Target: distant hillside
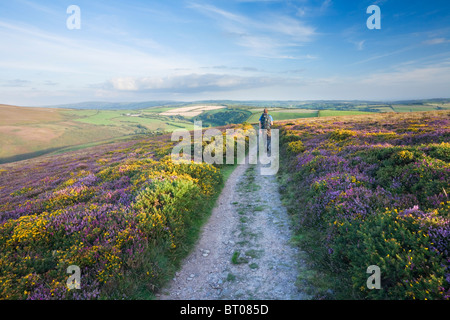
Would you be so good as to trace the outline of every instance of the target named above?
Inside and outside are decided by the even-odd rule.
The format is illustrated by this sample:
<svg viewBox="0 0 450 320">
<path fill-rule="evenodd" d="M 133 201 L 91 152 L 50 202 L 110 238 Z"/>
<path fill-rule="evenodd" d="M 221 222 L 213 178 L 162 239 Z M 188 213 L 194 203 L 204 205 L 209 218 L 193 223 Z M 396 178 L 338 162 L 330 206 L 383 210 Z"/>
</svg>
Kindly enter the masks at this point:
<svg viewBox="0 0 450 320">
<path fill-rule="evenodd" d="M 352 100 L 248 100 L 244 101 L 236 100 L 219 100 L 183 101 L 175 101 L 165 100 L 137 102 L 119 102 L 93 101 L 68 104 L 42 106 L 45 107 L 71 109 L 117 110 L 121 110 L 144 109 L 163 106 L 172 107 L 207 104 L 212 105 L 218 104 L 219 105 L 250 107 L 272 107 L 295 108 L 324 109 L 343 109 L 357 107 L 359 108 L 364 107 L 368 109 L 382 106 L 399 105 L 419 105 L 442 104 L 450 104 L 450 98 L 436 98 L 434 99 L 426 99 L 398 101 L 374 101 Z"/>
<path fill-rule="evenodd" d="M 122 103 L 113 102 L 89 101 L 91 102 L 85 102 L 69 104 L 54 105 L 45 107 L 55 108 L 72 109 L 78 109 L 101 110 L 119 110 L 142 109 L 164 106 L 177 106 L 187 104 L 183 102 L 167 101 L 159 101 L 137 102 L 120 102 Z"/>
<path fill-rule="evenodd" d="M 450 110 L 450 99 L 430 99 L 399 102 L 343 101 L 255 101 L 209 100 L 193 102 L 159 101 L 135 102 L 86 102 L 53 106 L 47 108 L 39 107 L 18 107 L 0 104 L 0 163 L 13 162 L 55 152 L 62 152 L 68 148 L 80 148 L 127 137 L 137 134 L 155 135 L 183 128 L 192 129 L 193 120 L 202 120 L 205 126 L 221 126 L 226 124 L 247 122 L 257 123 L 263 108 L 268 108 L 275 121 L 300 118 L 331 117 L 347 115 L 374 113 L 404 113 L 428 111 Z M 184 114 L 172 115 L 166 111 L 203 106 L 218 106 L 226 107 L 218 110 L 210 110 L 201 114 L 190 115 Z"/>
</svg>

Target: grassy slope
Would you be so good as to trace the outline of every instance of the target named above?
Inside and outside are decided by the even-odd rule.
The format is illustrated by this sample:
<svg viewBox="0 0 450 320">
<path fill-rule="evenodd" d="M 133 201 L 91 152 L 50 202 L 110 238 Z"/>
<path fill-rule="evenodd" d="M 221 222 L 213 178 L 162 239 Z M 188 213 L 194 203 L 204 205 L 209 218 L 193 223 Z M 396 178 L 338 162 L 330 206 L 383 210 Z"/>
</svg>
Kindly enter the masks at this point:
<svg viewBox="0 0 450 320">
<path fill-rule="evenodd" d="M 395 112 L 416 112 L 431 111 L 435 110 L 440 106 L 444 109 L 448 109 L 448 105 L 442 105 L 444 106 L 438 105 L 393 105 L 392 107 Z"/>
<path fill-rule="evenodd" d="M 152 131 L 166 131 L 170 132 L 181 128 L 191 130 L 193 129 L 192 123 L 182 119 L 178 119 L 159 115 L 160 113 L 177 107 L 163 107 L 138 110 L 85 110 L 38 108 L 30 108 L 0 105 L 0 163 L 8 162 L 31 158 L 57 150 L 61 151 L 69 147 L 80 148 L 104 141 L 108 141 L 137 133 L 143 133 L 147 130 Z M 276 121 L 305 118 L 342 116 L 362 114 L 371 114 L 361 111 L 323 110 L 319 111 L 303 109 L 268 108 Z M 450 104 L 431 104 L 425 105 L 392 105 L 392 107 L 384 105 L 375 110 L 382 112 L 404 112 L 443 109 L 450 109 Z M 257 123 L 263 108 L 241 107 L 253 113 L 247 121 L 251 123 Z M 133 114 L 141 113 L 144 117 L 134 117 L 123 115 L 128 113 Z M 360 109 L 367 107 L 362 105 Z"/>
<path fill-rule="evenodd" d="M 31 158 L 59 150 L 64 150 L 69 147 L 80 148 L 105 141 L 109 141 L 138 133 L 144 133 L 143 128 L 153 131 L 172 131 L 181 128 L 192 129 L 192 125 L 186 121 L 157 116 L 151 112 L 145 111 L 144 115 L 155 115 L 147 118 L 124 116 L 127 112 L 134 114 L 140 112 L 135 110 L 75 110 L 40 108 L 31 108 L 0 105 L 0 163 L 22 160 Z"/>
<path fill-rule="evenodd" d="M 319 112 L 319 117 L 324 117 L 343 116 L 363 115 L 368 114 L 374 114 L 371 112 L 355 111 L 351 111 L 331 110 L 322 110 L 320 111 Z"/>
<path fill-rule="evenodd" d="M 285 110 L 279 109 L 272 109 L 274 110 L 269 109 L 269 114 L 271 114 L 275 121 L 279 121 L 293 119 L 304 118 L 317 117 L 317 111 L 306 110 L 286 109 Z M 264 109 L 259 108 L 257 109 L 249 109 L 253 113 L 247 121 L 250 123 L 257 123 Z"/>
</svg>

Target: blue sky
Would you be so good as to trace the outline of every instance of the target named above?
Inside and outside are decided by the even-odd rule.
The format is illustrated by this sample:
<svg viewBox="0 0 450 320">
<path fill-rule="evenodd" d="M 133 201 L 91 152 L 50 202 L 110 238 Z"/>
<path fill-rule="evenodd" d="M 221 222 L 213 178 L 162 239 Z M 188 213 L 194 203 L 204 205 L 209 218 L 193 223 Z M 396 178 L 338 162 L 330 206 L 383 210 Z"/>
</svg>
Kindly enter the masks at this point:
<svg viewBox="0 0 450 320">
<path fill-rule="evenodd" d="M 91 101 L 199 100 L 206 99 L 265 100 L 307 100 L 338 99 L 391 100 L 450 97 L 450 2 L 446 0 L 412 1 L 384 0 L 353 1 L 343 0 L 232 0 L 96 1 L 13 0 L 0 3 L 0 103 L 19 105 L 47 105 Z M 374 4 L 381 8 L 381 30 L 367 29 L 367 8 Z M 80 7 L 80 29 L 69 30 L 65 22 L 69 17 L 67 9 L 71 4 Z"/>
</svg>

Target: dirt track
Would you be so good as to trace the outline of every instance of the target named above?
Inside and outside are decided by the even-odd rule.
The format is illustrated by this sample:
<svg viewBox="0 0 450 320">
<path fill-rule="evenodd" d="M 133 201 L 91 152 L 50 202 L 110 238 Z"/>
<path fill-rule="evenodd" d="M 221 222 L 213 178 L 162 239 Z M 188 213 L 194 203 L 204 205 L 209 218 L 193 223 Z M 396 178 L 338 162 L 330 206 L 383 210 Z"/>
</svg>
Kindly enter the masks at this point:
<svg viewBox="0 0 450 320">
<path fill-rule="evenodd" d="M 296 285 L 297 276 L 301 268 L 298 249 L 290 245 L 291 233 L 289 226 L 289 217 L 281 203 L 276 176 L 260 176 L 260 165 L 250 165 L 247 160 L 245 164 L 239 165 L 230 176 L 218 200 L 217 205 L 204 229 L 194 250 L 184 262 L 182 268 L 166 288 L 162 290 L 159 299 L 164 300 L 295 300 L 308 299 L 307 295 L 301 292 Z"/>
</svg>

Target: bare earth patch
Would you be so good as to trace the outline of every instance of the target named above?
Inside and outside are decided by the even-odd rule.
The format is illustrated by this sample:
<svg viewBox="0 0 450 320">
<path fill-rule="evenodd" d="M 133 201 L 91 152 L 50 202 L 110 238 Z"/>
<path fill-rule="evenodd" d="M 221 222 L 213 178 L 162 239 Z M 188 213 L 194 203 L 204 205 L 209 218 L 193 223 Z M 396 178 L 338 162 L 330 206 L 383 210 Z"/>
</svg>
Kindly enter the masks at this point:
<svg viewBox="0 0 450 320">
<path fill-rule="evenodd" d="M 245 165 L 239 165 L 230 176 L 226 184 L 210 219 L 206 225 L 195 248 L 175 277 L 158 297 L 162 300 L 298 300 L 310 298 L 296 284 L 299 273 L 304 269 L 299 250 L 290 244 L 291 234 L 289 218 L 285 209 L 281 203 L 276 176 L 260 176 L 260 165 L 249 165 L 247 160 Z"/>
</svg>

